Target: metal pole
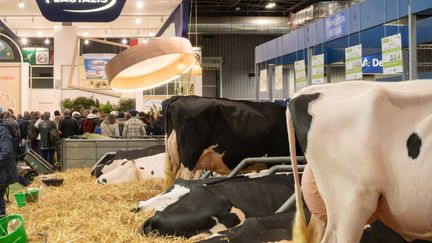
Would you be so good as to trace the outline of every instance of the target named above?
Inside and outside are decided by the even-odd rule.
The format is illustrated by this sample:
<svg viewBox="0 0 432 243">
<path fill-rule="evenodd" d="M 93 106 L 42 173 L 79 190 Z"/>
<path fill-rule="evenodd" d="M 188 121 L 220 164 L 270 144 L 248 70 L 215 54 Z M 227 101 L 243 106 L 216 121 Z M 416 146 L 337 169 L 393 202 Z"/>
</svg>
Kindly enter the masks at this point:
<svg viewBox="0 0 432 243">
<path fill-rule="evenodd" d="M 416 16 L 412 14 L 412 0 L 408 0 L 408 17 L 409 39 L 409 78 L 410 80 L 414 80 L 418 78 L 417 71 L 417 46 L 416 25 Z"/>
<path fill-rule="evenodd" d="M 236 175 L 237 174 L 244 168 L 248 165 L 253 164 L 259 163 L 270 164 L 274 164 L 291 163 L 291 157 L 256 157 L 252 158 L 246 158 L 241 161 L 234 170 L 232 170 L 230 174 L 226 177 L 231 177 Z M 303 156 L 297 156 L 297 160 L 300 161 L 305 159 L 305 157 Z"/>
<path fill-rule="evenodd" d="M 314 53 L 313 52 L 313 48 L 308 48 L 307 51 L 307 85 L 311 85 L 312 83 L 312 57 Z"/>
<path fill-rule="evenodd" d="M 257 64 L 255 64 L 255 85 L 256 97 L 256 101 L 260 100 L 259 99 L 259 80 L 258 73 L 259 73 Z"/>
</svg>

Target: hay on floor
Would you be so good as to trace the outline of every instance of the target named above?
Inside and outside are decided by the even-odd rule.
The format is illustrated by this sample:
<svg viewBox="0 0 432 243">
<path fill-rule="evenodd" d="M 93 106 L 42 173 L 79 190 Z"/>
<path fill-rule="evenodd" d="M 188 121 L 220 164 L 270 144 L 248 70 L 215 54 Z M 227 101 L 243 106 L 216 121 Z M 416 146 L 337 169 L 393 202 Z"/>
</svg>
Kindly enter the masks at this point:
<svg viewBox="0 0 432 243">
<path fill-rule="evenodd" d="M 7 209 L 8 214 L 16 213 L 24 215 L 25 221 L 25 226 L 30 242 L 41 242 L 42 237 L 47 237 L 47 242 L 187 242 L 186 239 L 159 237 L 155 236 L 149 237 L 139 235 L 140 227 L 146 219 L 153 214 L 144 212 L 134 213 L 129 210 L 140 200 L 146 200 L 162 192 L 164 183 L 160 180 L 137 181 L 116 185 L 100 185 L 95 183 L 95 178 L 90 176 L 90 169 L 74 169 L 54 175 L 64 179 L 64 184 L 60 187 L 44 187 L 43 196 L 38 202 L 29 204 L 19 209 L 12 194 Z M 36 179 L 30 187 L 37 187 L 41 185 L 40 179 Z"/>
</svg>

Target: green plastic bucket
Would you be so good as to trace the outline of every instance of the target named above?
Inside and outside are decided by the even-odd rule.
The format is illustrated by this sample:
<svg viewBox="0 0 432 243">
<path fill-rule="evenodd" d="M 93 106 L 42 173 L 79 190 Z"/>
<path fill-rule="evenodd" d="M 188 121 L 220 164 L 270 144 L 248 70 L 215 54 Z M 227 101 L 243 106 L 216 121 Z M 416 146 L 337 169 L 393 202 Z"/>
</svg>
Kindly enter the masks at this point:
<svg viewBox="0 0 432 243">
<path fill-rule="evenodd" d="M 26 195 L 25 200 L 26 198 L 26 202 L 37 202 L 39 197 L 39 188 L 32 188 L 28 189 L 28 190 L 25 195 Z"/>
<path fill-rule="evenodd" d="M 12 214 L 4 217 L 5 218 L 0 219 L 0 243 L 24 243 L 28 242 L 26 232 L 24 226 L 24 217 L 18 214 Z M 19 219 L 20 223 L 17 229 L 9 234 L 7 233 L 8 223 L 14 219 Z"/>
<path fill-rule="evenodd" d="M 20 193 L 16 193 L 14 194 L 18 207 L 19 208 L 24 207 L 26 204 L 26 193 L 22 192 L 18 192 Z"/>
</svg>

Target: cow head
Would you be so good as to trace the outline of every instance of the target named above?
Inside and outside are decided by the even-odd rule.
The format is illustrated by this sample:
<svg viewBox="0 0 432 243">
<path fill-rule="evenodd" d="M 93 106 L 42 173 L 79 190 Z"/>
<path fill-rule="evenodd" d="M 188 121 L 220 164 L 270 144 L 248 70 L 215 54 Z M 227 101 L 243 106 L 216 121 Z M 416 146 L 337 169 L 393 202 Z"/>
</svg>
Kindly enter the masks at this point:
<svg viewBox="0 0 432 243">
<path fill-rule="evenodd" d="M 196 185 L 191 188 L 191 192 L 182 197 L 175 203 L 170 205 L 162 211 L 156 212 L 154 216 L 144 222 L 142 229 L 142 234 L 157 233 L 164 235 L 172 235 L 190 237 L 202 233 L 213 233 L 242 224 L 245 218 L 245 214 L 240 210 L 234 207 L 232 203 L 228 199 L 223 196 L 218 196 L 213 194 L 206 189 L 206 186 Z"/>
<path fill-rule="evenodd" d="M 114 169 L 109 172 L 102 175 L 97 179 L 97 183 L 102 184 L 110 184 L 123 183 L 138 179 L 137 170 L 136 166 L 134 161 L 126 161 L 121 163 L 118 167 Z"/>
</svg>

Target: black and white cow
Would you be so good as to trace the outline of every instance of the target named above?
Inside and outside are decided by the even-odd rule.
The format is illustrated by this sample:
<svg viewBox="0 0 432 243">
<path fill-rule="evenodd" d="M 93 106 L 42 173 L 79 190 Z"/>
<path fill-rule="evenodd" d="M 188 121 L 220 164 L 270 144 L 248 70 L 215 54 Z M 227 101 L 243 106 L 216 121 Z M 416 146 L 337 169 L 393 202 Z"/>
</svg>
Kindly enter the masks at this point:
<svg viewBox="0 0 432 243">
<path fill-rule="evenodd" d="M 242 176 L 222 179 L 217 178 L 204 184 L 194 184 L 190 188 L 184 187 L 182 192 L 175 184 L 171 191 L 176 190 L 181 193 L 176 195 L 172 194 L 159 201 L 163 203 L 161 210 L 156 212 L 154 216 L 145 221 L 142 227 L 142 232 L 146 234 L 156 232 L 162 235 L 172 235 L 190 237 L 203 233 L 214 233 L 234 227 L 243 223 L 247 217 L 261 217 L 273 214 L 287 199 L 293 192 L 293 179 L 291 175 L 271 175 L 263 177 L 251 178 Z M 154 200 L 150 205 L 155 205 Z M 172 202 L 172 198 L 175 198 L 175 202 Z"/>
<path fill-rule="evenodd" d="M 307 160 L 319 192 L 315 194 L 315 201 L 325 205 L 315 203 L 317 211 L 325 210 L 318 215 L 326 215 L 326 224 L 325 233 L 321 242 L 326 243 L 359 243 L 365 225 L 378 219 L 407 239 L 415 239 L 432 240 L 432 145 L 432 80 L 423 80 L 394 83 L 364 82 L 359 81 L 313 86 L 304 89 L 294 95 L 289 104 L 287 119 L 290 142 L 297 137 Z M 312 242 L 307 239 L 305 226 L 302 214 L 300 180 L 295 176 L 298 213 L 292 237 L 299 242 Z M 296 176 L 296 159 L 291 162 Z M 294 144 L 290 144 L 292 154 L 295 155 Z"/>
<path fill-rule="evenodd" d="M 223 175 L 228 173 L 240 163 L 246 157 L 279 156 L 288 156 L 289 154 L 285 113 L 286 108 L 278 104 L 266 102 L 261 103 L 255 102 L 208 98 L 192 96 L 177 96 L 164 101 L 162 105 L 166 126 L 166 147 L 167 153 L 165 165 L 166 183 L 166 189 L 173 184 L 175 178 L 192 179 L 197 179 L 204 169 L 211 170 Z M 301 154 L 300 148 L 297 154 Z"/>
<path fill-rule="evenodd" d="M 119 167 L 120 165 L 129 160 L 133 160 L 145 157 L 154 155 L 165 152 L 165 145 L 155 145 L 143 149 L 128 151 L 118 151 L 113 155 L 108 155 L 103 161 L 99 161 L 99 163 L 95 164 L 91 171 L 91 175 L 98 178 L 102 175 Z"/>
</svg>

